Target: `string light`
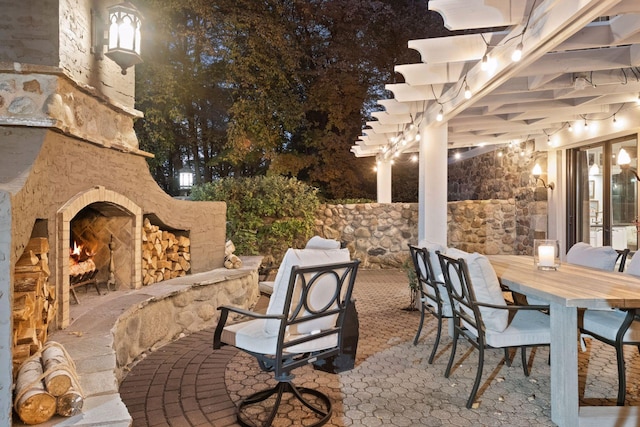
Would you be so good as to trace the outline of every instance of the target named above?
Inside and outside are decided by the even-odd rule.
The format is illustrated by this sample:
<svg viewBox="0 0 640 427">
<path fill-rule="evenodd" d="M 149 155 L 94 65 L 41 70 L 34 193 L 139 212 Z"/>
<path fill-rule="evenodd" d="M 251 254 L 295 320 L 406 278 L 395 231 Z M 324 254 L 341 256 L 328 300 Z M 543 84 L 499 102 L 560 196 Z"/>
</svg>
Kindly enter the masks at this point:
<svg viewBox="0 0 640 427">
<path fill-rule="evenodd" d="M 568 130 L 569 132 L 573 132 L 573 128 L 571 124 L 572 123 L 568 123 Z"/>
<path fill-rule="evenodd" d="M 414 163 L 418 161 L 418 156 L 414 154 L 414 155 L 411 156 L 411 161 L 414 162 Z"/>
<path fill-rule="evenodd" d="M 441 107 L 437 115 L 436 120 L 439 122 L 441 122 L 443 119 L 444 114 L 443 109 L 442 107 Z"/>
<path fill-rule="evenodd" d="M 418 132 L 415 136 L 415 141 L 418 142 L 421 140 L 421 134 L 419 133 Z"/>
<path fill-rule="evenodd" d="M 513 53 L 512 54 L 511 58 L 513 62 L 518 62 L 521 60 L 522 56 L 523 45 L 522 40 L 517 46 Z"/>
<path fill-rule="evenodd" d="M 585 130 L 588 129 L 589 125 L 587 119 L 585 118 L 584 122 L 584 126 Z"/>
<path fill-rule="evenodd" d="M 472 93 L 467 83 L 465 78 L 465 88 L 464 95 L 465 99 L 469 99 L 472 97 Z"/>
<path fill-rule="evenodd" d="M 487 71 L 489 68 L 489 59 L 487 54 L 485 54 L 482 59 L 481 64 L 481 68 L 483 71 Z"/>
</svg>

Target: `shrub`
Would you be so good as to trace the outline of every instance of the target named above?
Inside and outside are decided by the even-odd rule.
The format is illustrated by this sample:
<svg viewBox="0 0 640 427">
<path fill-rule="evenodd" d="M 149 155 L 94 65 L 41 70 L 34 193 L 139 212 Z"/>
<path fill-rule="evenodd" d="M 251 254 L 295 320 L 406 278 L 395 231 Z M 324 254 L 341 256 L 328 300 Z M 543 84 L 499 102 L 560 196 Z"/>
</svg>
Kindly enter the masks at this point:
<svg viewBox="0 0 640 427">
<path fill-rule="evenodd" d="M 192 200 L 223 201 L 227 203 L 227 238 L 233 241 L 238 255 L 264 255 L 266 264 L 278 264 L 288 247 L 303 247 L 305 243 L 314 233 L 314 219 L 319 203 L 316 189 L 294 178 L 287 178 L 280 176 L 259 176 L 248 178 L 226 178 L 194 187 L 191 194 Z"/>
</svg>

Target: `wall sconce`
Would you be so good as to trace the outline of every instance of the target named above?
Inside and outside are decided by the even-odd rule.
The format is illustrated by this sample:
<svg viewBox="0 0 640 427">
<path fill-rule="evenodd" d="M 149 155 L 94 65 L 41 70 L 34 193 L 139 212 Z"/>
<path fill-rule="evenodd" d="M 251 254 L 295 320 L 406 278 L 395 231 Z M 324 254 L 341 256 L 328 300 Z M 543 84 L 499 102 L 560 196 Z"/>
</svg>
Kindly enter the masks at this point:
<svg viewBox="0 0 640 427">
<path fill-rule="evenodd" d="M 533 167 L 532 174 L 533 176 L 536 180 L 536 185 L 538 180 L 542 181 L 543 187 L 546 188 L 553 190 L 555 186 L 553 182 L 545 183 L 545 181 L 541 178 L 540 177 L 542 173 L 541 166 L 540 168 L 539 164 L 535 164 L 534 169 Z"/>
<path fill-rule="evenodd" d="M 617 159 L 617 163 L 623 171 L 628 171 L 632 172 L 636 179 L 636 180 L 640 182 L 640 178 L 635 170 L 630 168 L 630 164 L 631 160 L 629 155 L 625 149 L 621 148 L 618 154 Z"/>
<path fill-rule="evenodd" d="M 138 10 L 130 2 L 125 2 L 107 8 L 108 16 L 108 22 L 104 21 L 97 11 L 92 10 L 92 20 L 93 36 L 92 51 L 99 59 L 103 59 L 103 54 L 108 57 L 121 67 L 121 72 L 124 76 L 128 68 L 142 62 L 140 54 L 141 31 L 141 25 L 142 17 Z M 105 44 L 107 48 L 106 52 L 103 52 Z"/>
</svg>

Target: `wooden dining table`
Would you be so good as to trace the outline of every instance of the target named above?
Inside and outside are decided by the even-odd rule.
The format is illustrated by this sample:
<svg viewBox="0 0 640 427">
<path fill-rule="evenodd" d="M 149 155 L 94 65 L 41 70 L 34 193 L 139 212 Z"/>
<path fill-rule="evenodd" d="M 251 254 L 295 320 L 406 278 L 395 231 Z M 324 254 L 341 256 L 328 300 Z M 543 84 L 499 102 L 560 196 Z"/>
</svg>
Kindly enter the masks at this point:
<svg viewBox="0 0 640 427">
<path fill-rule="evenodd" d="M 637 407 L 621 406 L 580 406 L 578 391 L 578 308 L 640 308 L 640 278 L 627 274 L 610 271 L 606 271 L 564 263 L 555 271 L 547 271 L 536 269 L 532 256 L 506 255 L 492 255 L 488 257 L 503 285 L 519 293 L 546 301 L 550 306 L 551 342 L 551 418 L 559 427 L 590 426 L 604 427 L 609 426 L 640 426 L 640 412 Z M 612 395 L 616 395 L 616 390 L 612 390 Z"/>
</svg>

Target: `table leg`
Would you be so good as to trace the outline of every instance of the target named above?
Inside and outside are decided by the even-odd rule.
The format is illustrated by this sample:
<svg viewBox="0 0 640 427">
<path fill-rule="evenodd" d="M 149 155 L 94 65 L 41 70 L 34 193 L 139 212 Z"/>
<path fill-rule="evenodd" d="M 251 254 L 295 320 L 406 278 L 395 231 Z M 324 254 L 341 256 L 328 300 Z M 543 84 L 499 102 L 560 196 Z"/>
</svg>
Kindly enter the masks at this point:
<svg viewBox="0 0 640 427">
<path fill-rule="evenodd" d="M 578 427 L 579 404 L 578 393 L 578 365 L 577 342 L 577 308 L 551 303 L 550 308 L 551 336 L 551 419 L 560 427 Z"/>
</svg>

